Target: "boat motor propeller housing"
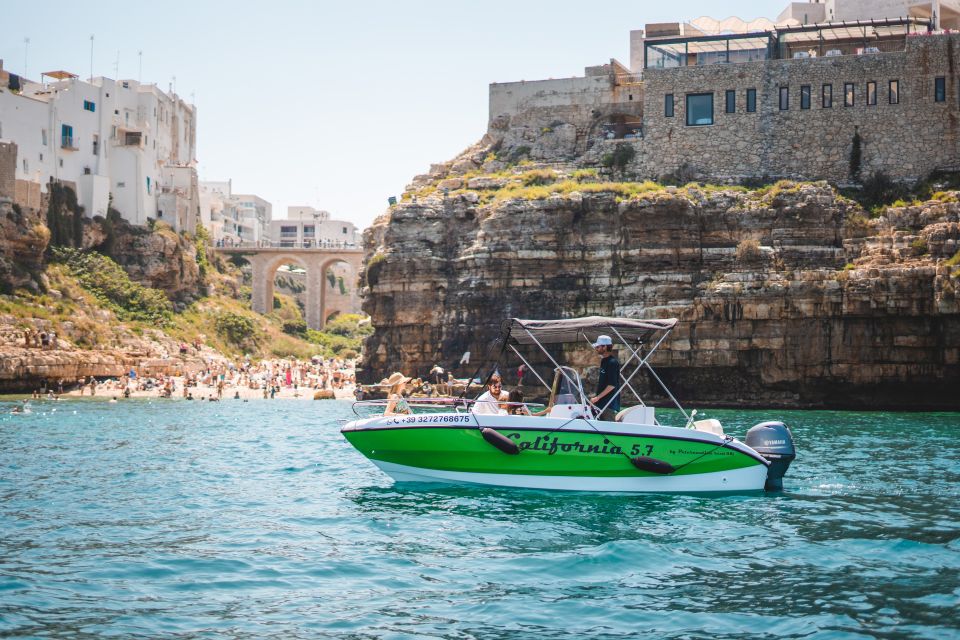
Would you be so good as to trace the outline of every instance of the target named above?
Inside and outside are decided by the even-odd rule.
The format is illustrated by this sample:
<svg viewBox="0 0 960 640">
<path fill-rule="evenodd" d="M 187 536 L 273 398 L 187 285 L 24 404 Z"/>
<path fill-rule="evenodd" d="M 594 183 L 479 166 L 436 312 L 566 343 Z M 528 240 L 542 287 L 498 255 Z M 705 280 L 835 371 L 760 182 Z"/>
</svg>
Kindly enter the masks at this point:
<svg viewBox="0 0 960 640">
<path fill-rule="evenodd" d="M 758 423 L 747 432 L 745 444 L 753 449 L 769 462 L 768 474 L 764 489 L 768 491 L 781 491 L 783 487 L 783 477 L 796 455 L 794 443 L 790 430 L 784 423 L 776 421 Z"/>
</svg>

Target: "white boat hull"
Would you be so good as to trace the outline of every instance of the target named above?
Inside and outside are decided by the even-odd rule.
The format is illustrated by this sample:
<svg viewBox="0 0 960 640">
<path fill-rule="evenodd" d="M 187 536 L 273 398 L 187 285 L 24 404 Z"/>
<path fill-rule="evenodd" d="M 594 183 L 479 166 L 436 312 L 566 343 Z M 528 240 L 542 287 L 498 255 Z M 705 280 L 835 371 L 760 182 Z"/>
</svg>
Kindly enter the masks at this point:
<svg viewBox="0 0 960 640">
<path fill-rule="evenodd" d="M 640 477 L 608 477 L 554 476 L 476 473 L 428 469 L 408 466 L 376 460 L 372 460 L 382 471 L 398 482 L 425 482 L 455 484 L 473 484 L 535 489 L 594 492 L 660 493 L 706 493 L 762 491 L 767 478 L 767 468 L 761 465 L 726 471 L 691 475 Z"/>
</svg>

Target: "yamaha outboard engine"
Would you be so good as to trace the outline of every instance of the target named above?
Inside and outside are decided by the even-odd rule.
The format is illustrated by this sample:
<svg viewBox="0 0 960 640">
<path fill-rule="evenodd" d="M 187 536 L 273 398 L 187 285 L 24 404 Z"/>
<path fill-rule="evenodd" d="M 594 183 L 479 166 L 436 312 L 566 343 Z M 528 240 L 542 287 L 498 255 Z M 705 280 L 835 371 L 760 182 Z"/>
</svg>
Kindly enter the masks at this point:
<svg viewBox="0 0 960 640">
<path fill-rule="evenodd" d="M 790 430 L 784 423 L 776 421 L 758 423 L 747 432 L 745 444 L 753 449 L 769 462 L 768 473 L 765 490 L 770 491 L 779 491 L 783 489 L 782 480 L 789 466 L 796 456 L 794 444 Z"/>
</svg>

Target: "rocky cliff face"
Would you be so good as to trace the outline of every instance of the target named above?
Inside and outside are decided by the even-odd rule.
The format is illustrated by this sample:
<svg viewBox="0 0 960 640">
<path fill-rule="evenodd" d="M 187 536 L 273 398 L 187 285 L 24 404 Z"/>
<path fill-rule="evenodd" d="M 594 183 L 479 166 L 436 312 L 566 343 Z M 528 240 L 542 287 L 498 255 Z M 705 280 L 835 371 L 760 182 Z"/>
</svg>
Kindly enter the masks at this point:
<svg viewBox="0 0 960 640">
<path fill-rule="evenodd" d="M 44 193 L 42 211 L 16 207 L 9 198 L 0 197 L 0 392 L 38 389 L 44 381 L 64 380 L 69 383 L 87 376 L 118 376 L 135 366 L 144 372 L 165 373 L 204 366 L 203 357 L 179 357 L 177 343 L 159 331 L 141 337 L 118 323 L 112 312 L 100 309 L 76 292 L 72 297 L 80 306 L 70 320 L 55 327 L 60 334 L 57 349 L 44 350 L 27 344 L 23 331 L 50 331 L 54 327 L 49 318 L 51 305 L 56 306 L 64 297 L 55 278 L 50 277 L 45 252 L 53 234 L 64 244 L 78 244 L 86 249 L 94 248 L 110 256 L 123 267 L 135 282 L 164 291 L 177 305 L 184 305 L 200 295 L 204 285 L 196 258 L 196 244 L 165 227 L 153 230 L 132 226 L 121 220 L 76 218 L 75 198 L 54 198 L 55 213 L 50 211 L 50 196 Z M 109 333 L 109 341 L 93 340 L 92 335 Z M 9 314 L 3 311 L 16 306 L 21 313 Z M 205 357 L 220 357 L 215 352 Z"/>
<path fill-rule="evenodd" d="M 31 210 L 25 211 L 7 199 L 0 199 L 0 290 L 9 292 L 22 287 L 39 291 L 43 264 L 43 254 L 51 236 L 39 214 Z"/>
<path fill-rule="evenodd" d="M 111 221 L 83 218 L 76 234 L 83 249 L 96 249 L 109 256 L 124 268 L 133 281 L 146 286 L 162 290 L 175 302 L 187 302 L 202 295 L 203 283 L 196 257 L 196 244 L 165 226 L 155 230 L 130 225 L 121 219 Z M 44 215 L 38 211 L 16 207 L 8 199 L 0 199 L 0 290 L 11 292 L 18 288 L 26 288 L 33 291 L 43 289 L 44 253 L 51 239 L 51 233 Z"/>
<path fill-rule="evenodd" d="M 194 243 L 165 226 L 152 231 L 145 227 L 132 226 L 121 219 L 110 222 L 98 220 L 87 220 L 84 229 L 84 248 L 98 248 L 123 267 L 132 280 L 145 286 L 162 290 L 168 297 L 177 302 L 187 302 L 201 296 L 202 279 L 196 257 L 196 247 Z"/>
<path fill-rule="evenodd" d="M 759 190 L 690 187 L 674 188 L 602 181 L 594 172 L 576 172 L 568 165 L 509 168 L 479 147 L 415 180 L 402 203 L 390 209 L 367 231 L 366 296 L 364 307 L 377 331 L 366 343 L 365 377 L 373 381 L 392 370 L 424 375 L 436 361 L 468 376 L 496 336 L 500 321 L 506 317 L 557 318 L 590 315 L 680 318 L 680 325 L 651 361 L 672 390 L 685 401 L 711 404 L 872 407 L 960 407 L 960 311 L 956 291 L 960 282 L 946 261 L 958 251 L 960 208 L 955 193 L 921 205 L 888 210 L 884 217 L 872 219 L 826 184 L 782 184 Z M 560 357 L 582 366 L 595 365 L 590 349 L 570 349 Z M 644 376 L 640 386 L 656 397 L 660 387 Z M 474 354 L 470 367 L 455 367 L 463 351 Z"/>
</svg>

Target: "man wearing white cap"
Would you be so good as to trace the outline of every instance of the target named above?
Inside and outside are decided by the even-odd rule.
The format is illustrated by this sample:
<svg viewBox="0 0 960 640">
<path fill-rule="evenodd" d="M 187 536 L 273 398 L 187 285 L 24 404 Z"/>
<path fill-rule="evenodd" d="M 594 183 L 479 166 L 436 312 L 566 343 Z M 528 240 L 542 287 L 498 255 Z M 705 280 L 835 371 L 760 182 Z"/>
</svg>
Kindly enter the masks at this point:
<svg viewBox="0 0 960 640">
<path fill-rule="evenodd" d="M 598 419 L 606 421 L 615 421 L 616 414 L 620 411 L 620 373 L 621 365 L 613 354 L 612 339 L 606 335 L 599 335 L 593 346 L 595 350 L 601 358 L 600 367 L 600 372 L 595 396 L 589 399 L 597 408 L 603 410 Z"/>
</svg>

